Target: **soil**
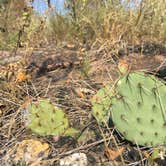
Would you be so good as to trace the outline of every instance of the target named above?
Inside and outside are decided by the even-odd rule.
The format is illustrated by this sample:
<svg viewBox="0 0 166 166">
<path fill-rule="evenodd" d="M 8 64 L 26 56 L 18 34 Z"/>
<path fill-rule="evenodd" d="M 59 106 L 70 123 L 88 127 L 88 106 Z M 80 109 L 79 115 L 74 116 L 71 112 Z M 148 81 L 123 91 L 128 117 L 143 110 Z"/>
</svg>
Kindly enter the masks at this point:
<svg viewBox="0 0 166 166">
<path fill-rule="evenodd" d="M 90 100 L 99 88 L 106 84 L 114 83 L 119 76 L 117 65 L 120 60 L 123 60 L 128 63 L 130 67 L 130 71 L 143 70 L 148 73 L 151 73 L 163 78 L 166 77 L 166 50 L 163 46 L 152 44 L 147 44 L 141 51 L 140 46 L 135 46 L 134 49 L 129 48 L 120 50 L 118 54 L 114 54 L 105 47 L 101 49 L 95 47 L 86 49 L 79 46 L 70 47 L 66 46 L 55 46 L 50 44 L 34 49 L 29 55 L 23 48 L 15 54 L 7 51 L 0 51 L 0 71 L 1 75 L 0 80 L 0 156 L 0 163 L 3 165 L 20 165 L 22 164 L 12 162 L 16 152 L 13 152 L 19 142 L 28 138 L 33 138 L 41 140 L 48 143 L 51 148 L 50 154 L 45 160 L 47 161 L 45 165 L 58 165 L 59 161 L 54 159 L 58 157 L 60 158 L 75 152 L 82 152 L 86 154 L 88 158 L 89 165 L 147 165 L 147 159 L 143 154 L 153 150 L 150 148 L 141 148 L 141 150 L 136 146 L 127 141 L 122 139 L 114 130 L 113 126 L 110 124 L 109 128 L 99 126 L 95 120 L 91 115 L 91 104 Z M 57 106 L 63 108 L 70 120 L 71 126 L 75 127 L 83 132 L 86 129 L 95 133 L 95 136 L 89 138 L 83 143 L 83 147 L 76 140 L 69 137 L 63 137 L 56 142 L 51 136 L 45 137 L 34 135 L 27 129 L 22 117 L 24 113 L 23 105 L 30 99 L 35 100 L 41 97 L 48 98 Z M 114 160 L 110 160 L 104 153 L 105 149 L 104 142 L 101 132 L 101 130 L 105 137 L 109 137 L 112 133 L 115 140 L 107 140 L 108 146 L 110 148 L 117 149 L 117 145 L 125 148 L 125 151 L 118 157 Z M 23 68 L 27 75 L 32 76 L 28 80 L 21 82 L 16 82 L 16 77 L 17 73 L 20 68 Z M 166 165 L 166 160 L 157 159 L 155 163 L 157 165 Z M 15 68 L 9 68 L 10 64 L 16 64 L 20 64 Z M 7 72 L 12 73 L 10 77 Z"/>
</svg>

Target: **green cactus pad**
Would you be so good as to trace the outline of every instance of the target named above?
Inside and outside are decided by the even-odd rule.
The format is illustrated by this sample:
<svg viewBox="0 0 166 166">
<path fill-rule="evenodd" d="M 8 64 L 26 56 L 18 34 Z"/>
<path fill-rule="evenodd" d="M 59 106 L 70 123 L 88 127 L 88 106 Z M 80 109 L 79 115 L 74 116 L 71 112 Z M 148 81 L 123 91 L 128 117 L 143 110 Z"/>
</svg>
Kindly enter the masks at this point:
<svg viewBox="0 0 166 166">
<path fill-rule="evenodd" d="M 112 104 L 111 109 L 112 119 L 116 127 L 123 135 L 126 139 L 135 143 L 139 145 L 146 146 L 152 146 L 164 144 L 166 143 L 166 87 L 163 82 L 151 75 L 147 75 L 142 72 L 136 72 L 127 75 L 123 77 L 117 82 L 116 87 L 116 95 L 112 98 L 111 103 Z"/>
<path fill-rule="evenodd" d="M 110 112 L 111 99 L 112 91 L 110 86 L 108 85 L 106 86 L 105 87 L 100 89 L 97 93 L 92 99 L 91 104 L 92 102 L 92 115 L 95 117 L 99 124 L 101 123 L 105 123 L 109 120 Z"/>
<path fill-rule="evenodd" d="M 28 109 L 30 114 L 29 116 L 29 120 L 30 122 L 28 126 L 31 130 L 33 132 L 40 135 L 71 135 L 71 136 L 77 133 L 75 129 L 71 128 L 69 128 L 69 124 L 68 119 L 62 109 L 58 108 L 54 108 L 56 107 L 52 104 L 51 104 L 49 100 L 43 99 L 35 103 L 32 103 L 30 104 Z"/>
</svg>

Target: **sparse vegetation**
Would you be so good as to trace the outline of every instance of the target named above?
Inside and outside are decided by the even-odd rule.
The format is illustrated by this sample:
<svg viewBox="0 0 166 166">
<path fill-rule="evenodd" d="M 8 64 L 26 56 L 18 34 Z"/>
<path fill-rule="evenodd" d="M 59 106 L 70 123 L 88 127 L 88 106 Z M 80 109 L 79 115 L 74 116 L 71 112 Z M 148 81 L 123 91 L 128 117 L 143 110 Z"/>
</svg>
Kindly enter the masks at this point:
<svg viewBox="0 0 166 166">
<path fill-rule="evenodd" d="M 165 19 L 166 15 L 165 10 L 166 7 L 163 0 L 148 0 L 139 2 L 138 0 L 132 1 L 132 5 L 128 0 L 122 2 L 114 0 L 115 1 L 103 1 L 97 0 L 93 1 L 85 0 L 84 1 L 80 0 L 76 2 L 73 0 L 66 2 L 66 8 L 68 9 L 68 13 L 65 15 L 60 17 L 60 16 L 55 14 L 55 20 L 51 16 L 50 22 L 52 27 L 62 27 L 61 31 L 66 23 L 65 19 L 71 23 L 67 23 L 68 28 L 66 35 L 70 35 L 73 36 L 73 31 L 75 29 L 75 34 L 83 40 L 91 40 L 93 41 L 99 39 L 106 40 L 110 40 L 114 42 L 121 40 L 127 43 L 135 43 L 140 42 L 145 40 L 150 41 L 165 42 L 165 38 L 166 34 L 165 29 L 166 23 Z M 62 32 L 57 30 L 56 35 L 62 35 Z M 60 19 L 64 24 L 64 25 L 60 24 Z M 73 25 L 75 27 L 73 30 Z"/>
<path fill-rule="evenodd" d="M 166 5 L 165 0 L 64 0 L 65 13 L 59 13 L 49 0 L 47 1 L 48 9 L 43 15 L 36 13 L 31 4 L 34 0 L 0 0 L 0 132 L 0 165 L 8 166 L 17 165 L 46 165 L 50 166 L 63 164 L 73 156 L 84 156 L 85 163 L 89 165 L 122 165 L 159 166 L 166 165 L 165 124 L 165 103 L 164 103 L 166 72 Z M 137 98 L 141 100 L 146 99 L 145 104 L 147 106 L 155 107 L 162 112 L 162 116 L 156 120 L 159 127 L 154 126 L 151 128 L 154 120 L 151 113 L 144 108 L 143 113 L 152 119 L 148 126 L 148 130 L 144 130 L 145 126 L 141 123 L 139 127 L 140 119 L 134 116 L 127 127 L 127 132 L 130 132 L 129 137 L 125 136 L 123 129 L 124 118 L 123 113 L 129 107 L 123 103 L 125 98 L 133 109 L 140 109 L 138 100 L 137 106 L 132 103 L 137 100 L 132 98 Z M 160 92 L 158 96 L 148 90 L 150 83 L 156 84 L 152 87 L 159 85 L 157 94 Z M 145 85 L 146 90 L 139 91 L 139 84 L 142 80 Z M 136 128 L 146 132 L 147 137 L 141 132 L 135 137 Z M 125 83 L 129 76 L 133 78 L 131 85 Z M 120 117 L 115 119 L 110 117 L 111 113 Z M 26 124 L 25 116 L 29 117 L 29 125 Z M 118 124 L 122 124 L 119 128 L 124 137 L 118 132 Z M 148 76 L 139 77 L 139 73 L 144 73 Z M 127 116 L 127 121 L 132 116 L 130 113 Z M 158 81 L 155 77 L 159 77 L 162 81 Z M 133 123 L 135 128 L 130 131 Z M 123 74 L 127 75 L 120 80 Z M 122 101 L 120 107 L 118 101 Z M 141 118 L 146 120 L 145 115 Z M 148 147 L 145 145 L 148 140 Z M 124 98 L 121 93 L 125 93 Z M 150 97 L 153 103 L 150 103 Z M 132 94 L 133 90 L 136 94 Z M 54 108 L 58 108 L 57 112 Z M 136 137 L 136 141 L 132 139 Z M 138 142 L 140 145 L 134 144 Z M 48 102 L 49 100 L 53 105 Z"/>
</svg>

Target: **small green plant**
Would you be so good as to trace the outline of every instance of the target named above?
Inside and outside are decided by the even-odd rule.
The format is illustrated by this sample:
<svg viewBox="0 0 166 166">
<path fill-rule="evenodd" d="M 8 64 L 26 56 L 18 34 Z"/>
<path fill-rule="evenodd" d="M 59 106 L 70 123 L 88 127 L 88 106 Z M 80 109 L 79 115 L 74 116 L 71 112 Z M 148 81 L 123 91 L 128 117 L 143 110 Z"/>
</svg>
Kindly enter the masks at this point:
<svg viewBox="0 0 166 166">
<path fill-rule="evenodd" d="M 68 119 L 63 110 L 59 108 L 55 108 L 55 106 L 54 105 L 50 103 L 50 101 L 46 99 L 41 99 L 43 100 L 40 100 L 35 103 L 31 103 L 28 108 L 29 114 L 29 119 L 30 123 L 28 124 L 28 128 L 33 132 L 40 135 L 56 135 L 60 136 L 65 135 L 74 136 L 76 133 L 77 135 L 77 130 L 74 129 L 69 127 L 69 123 Z"/>
<path fill-rule="evenodd" d="M 91 101 L 92 105 L 92 115 L 95 117 L 99 124 L 104 123 L 104 124 L 108 122 L 110 114 L 111 98 L 113 94 L 110 86 L 108 85 L 100 89 L 92 99 Z"/>
<path fill-rule="evenodd" d="M 164 157 L 166 153 L 166 148 L 165 147 L 162 147 L 158 148 L 154 148 L 152 153 L 148 158 L 148 165 L 150 166 L 151 165 L 155 165 L 155 160 L 161 158 L 163 161 L 164 159 Z"/>
</svg>

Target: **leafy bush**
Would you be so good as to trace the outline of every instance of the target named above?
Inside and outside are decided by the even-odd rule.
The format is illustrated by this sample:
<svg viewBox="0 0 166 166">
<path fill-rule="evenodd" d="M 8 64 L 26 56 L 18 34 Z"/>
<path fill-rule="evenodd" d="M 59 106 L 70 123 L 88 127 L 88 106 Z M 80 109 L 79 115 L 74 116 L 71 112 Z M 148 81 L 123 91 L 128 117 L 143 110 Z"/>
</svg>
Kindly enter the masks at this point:
<svg viewBox="0 0 166 166">
<path fill-rule="evenodd" d="M 31 7 L 32 6 L 28 6 L 25 0 L 8 0 L 10 1 L 2 0 L 4 1 L 0 1 L 0 7 L 1 5 L 0 12 L 0 49 L 12 49 L 16 47 L 18 47 L 22 45 L 24 46 L 28 44 L 26 43 L 31 41 L 28 41 L 33 38 L 32 36 L 36 33 L 36 29 L 40 26 L 40 19 L 33 11 Z"/>
</svg>

